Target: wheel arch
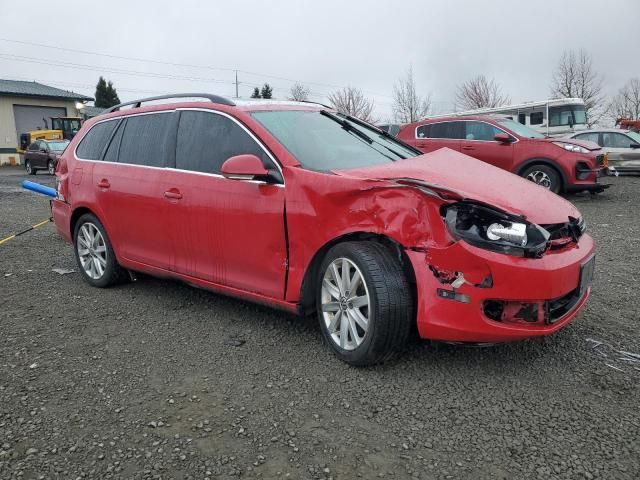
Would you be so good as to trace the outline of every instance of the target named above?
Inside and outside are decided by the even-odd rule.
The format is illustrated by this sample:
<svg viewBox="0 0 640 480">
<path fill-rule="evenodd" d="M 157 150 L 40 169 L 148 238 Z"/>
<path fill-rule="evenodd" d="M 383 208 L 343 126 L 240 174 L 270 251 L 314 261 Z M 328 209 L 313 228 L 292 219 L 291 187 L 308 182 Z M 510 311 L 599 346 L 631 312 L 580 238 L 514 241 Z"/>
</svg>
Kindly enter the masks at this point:
<svg viewBox="0 0 640 480">
<path fill-rule="evenodd" d="M 568 184 L 568 180 L 565 173 L 561 167 L 554 161 L 550 159 L 542 157 L 535 157 L 527 160 L 520 165 L 517 171 L 517 175 L 521 176 L 524 171 L 531 166 L 539 164 L 547 166 L 553 168 L 557 172 L 560 177 L 562 183 L 561 187 L 561 191 L 564 191 Z"/>
<path fill-rule="evenodd" d="M 397 255 L 403 270 L 412 289 L 412 293 L 413 303 L 417 302 L 415 273 L 411 262 L 405 251 L 405 247 L 395 240 L 385 235 L 368 232 L 351 232 L 330 240 L 317 250 L 307 267 L 304 274 L 300 290 L 299 303 L 299 311 L 302 315 L 307 316 L 315 314 L 316 310 L 315 305 L 316 300 L 315 296 L 316 284 L 321 264 L 327 253 L 334 246 L 341 243 L 357 241 L 363 242 L 368 241 L 373 241 L 384 245 L 392 252 Z"/>
</svg>

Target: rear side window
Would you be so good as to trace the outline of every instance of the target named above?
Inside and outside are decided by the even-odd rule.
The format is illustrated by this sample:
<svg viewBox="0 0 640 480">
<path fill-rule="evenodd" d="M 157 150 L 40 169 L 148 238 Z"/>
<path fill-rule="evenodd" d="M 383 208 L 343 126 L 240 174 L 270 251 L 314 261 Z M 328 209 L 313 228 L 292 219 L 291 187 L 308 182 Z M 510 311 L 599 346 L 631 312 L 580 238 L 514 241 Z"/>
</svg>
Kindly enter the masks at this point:
<svg viewBox="0 0 640 480">
<path fill-rule="evenodd" d="M 117 124 L 117 120 L 113 120 L 100 123 L 93 126 L 81 141 L 76 152 L 77 156 L 82 159 L 93 160 L 100 160 L 107 143 L 114 129 Z"/>
<path fill-rule="evenodd" d="M 264 151 L 248 133 L 235 122 L 228 118 L 218 114 L 200 111 L 182 111 L 178 131 L 176 151 L 176 168 L 185 170 L 216 174 L 220 173 L 222 164 L 230 157 L 242 154 L 253 154 L 261 158 L 266 168 L 271 168 L 271 163 Z"/>
<path fill-rule="evenodd" d="M 599 143 L 599 134 L 596 132 L 591 132 L 593 133 L 588 133 L 577 135 L 573 138 L 579 139 L 580 140 L 591 141 L 595 143 Z"/>
<path fill-rule="evenodd" d="M 126 122 L 120 143 L 118 162 L 139 165 L 159 167 L 164 167 L 165 145 L 171 123 L 171 112 L 151 114 L 127 117 Z"/>
<path fill-rule="evenodd" d="M 539 125 L 543 124 L 544 118 L 544 113 L 542 112 L 534 112 L 530 114 L 530 125 Z"/>
<path fill-rule="evenodd" d="M 450 139 L 460 139 L 464 138 L 464 122 L 459 122 L 445 122 L 429 124 L 418 127 L 416 132 L 418 138 Z"/>
</svg>

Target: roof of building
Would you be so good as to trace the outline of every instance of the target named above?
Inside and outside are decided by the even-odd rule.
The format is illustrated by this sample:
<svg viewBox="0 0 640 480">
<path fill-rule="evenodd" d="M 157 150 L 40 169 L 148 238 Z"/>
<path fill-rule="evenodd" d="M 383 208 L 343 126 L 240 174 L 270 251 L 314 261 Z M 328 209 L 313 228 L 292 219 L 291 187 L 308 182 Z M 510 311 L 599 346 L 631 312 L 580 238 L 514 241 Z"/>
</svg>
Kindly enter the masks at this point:
<svg viewBox="0 0 640 480">
<path fill-rule="evenodd" d="M 88 118 L 92 118 L 96 116 L 100 115 L 106 111 L 107 109 L 100 107 L 85 105 L 80 109 L 80 113 Z"/>
<path fill-rule="evenodd" d="M 89 101 L 93 100 L 93 98 L 73 92 L 60 89 L 35 82 L 0 79 L 0 96 L 8 96 L 31 97 L 65 99 L 70 100 Z"/>
</svg>

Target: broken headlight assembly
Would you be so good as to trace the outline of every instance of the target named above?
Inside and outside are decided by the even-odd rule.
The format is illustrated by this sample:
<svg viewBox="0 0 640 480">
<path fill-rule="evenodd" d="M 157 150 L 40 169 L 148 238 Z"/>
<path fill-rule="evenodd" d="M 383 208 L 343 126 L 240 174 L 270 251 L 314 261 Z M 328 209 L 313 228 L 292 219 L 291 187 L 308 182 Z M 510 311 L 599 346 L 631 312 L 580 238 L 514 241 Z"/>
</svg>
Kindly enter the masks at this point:
<svg viewBox="0 0 640 480">
<path fill-rule="evenodd" d="M 528 222 L 523 218 L 477 203 L 465 201 L 443 206 L 441 212 L 449 231 L 454 238 L 465 241 L 473 246 L 510 255 L 529 257 L 539 257 L 546 250 L 550 235 L 548 231 L 538 225 Z"/>
</svg>

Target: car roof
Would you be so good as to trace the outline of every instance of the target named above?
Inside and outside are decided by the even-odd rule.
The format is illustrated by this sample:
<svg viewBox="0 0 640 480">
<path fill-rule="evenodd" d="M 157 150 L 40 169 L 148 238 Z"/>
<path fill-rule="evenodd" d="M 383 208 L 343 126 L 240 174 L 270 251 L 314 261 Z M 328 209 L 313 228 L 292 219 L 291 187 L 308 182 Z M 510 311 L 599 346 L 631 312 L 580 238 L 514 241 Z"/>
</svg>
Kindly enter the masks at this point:
<svg viewBox="0 0 640 480">
<path fill-rule="evenodd" d="M 632 130 L 627 129 L 611 128 L 604 128 L 600 129 L 594 129 L 584 130 L 577 132 L 571 135 L 574 136 L 581 134 L 590 133 L 628 133 L 632 131 Z"/>
<path fill-rule="evenodd" d="M 508 118 L 508 115 L 488 114 L 483 115 L 477 115 L 455 116 L 442 116 L 426 118 L 413 123 L 420 123 L 418 124 L 427 123 L 435 123 L 449 121 L 463 121 L 467 120 L 490 121 L 495 121 Z"/>
</svg>

